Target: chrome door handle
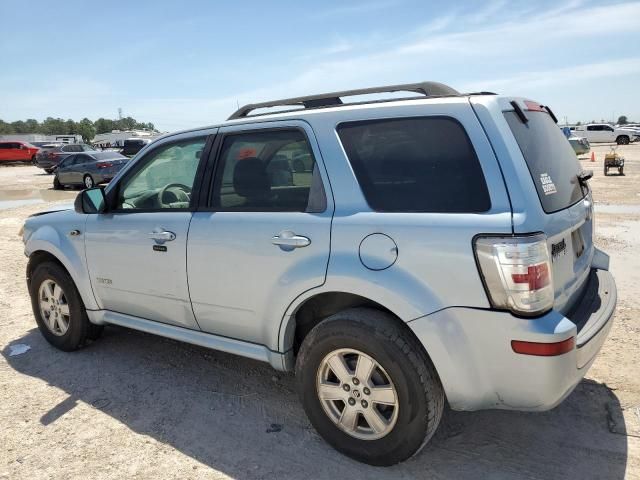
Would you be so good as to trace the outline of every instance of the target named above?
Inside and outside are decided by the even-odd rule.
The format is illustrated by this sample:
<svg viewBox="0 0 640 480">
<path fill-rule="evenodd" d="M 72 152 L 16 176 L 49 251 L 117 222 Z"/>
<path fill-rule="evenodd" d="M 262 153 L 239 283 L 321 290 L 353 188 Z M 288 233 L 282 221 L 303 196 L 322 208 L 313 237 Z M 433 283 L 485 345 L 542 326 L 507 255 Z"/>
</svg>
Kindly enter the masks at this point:
<svg viewBox="0 0 640 480">
<path fill-rule="evenodd" d="M 175 233 L 168 231 L 154 231 L 150 233 L 149 234 L 149 238 L 150 238 L 158 242 L 162 242 L 171 241 L 175 240 L 176 236 Z"/>
<path fill-rule="evenodd" d="M 286 250 L 292 250 L 292 249 L 305 247 L 311 244 L 311 240 L 304 236 L 297 235 L 293 232 L 287 230 L 282 232 L 278 235 L 272 237 L 272 244 L 279 246 Z"/>
</svg>

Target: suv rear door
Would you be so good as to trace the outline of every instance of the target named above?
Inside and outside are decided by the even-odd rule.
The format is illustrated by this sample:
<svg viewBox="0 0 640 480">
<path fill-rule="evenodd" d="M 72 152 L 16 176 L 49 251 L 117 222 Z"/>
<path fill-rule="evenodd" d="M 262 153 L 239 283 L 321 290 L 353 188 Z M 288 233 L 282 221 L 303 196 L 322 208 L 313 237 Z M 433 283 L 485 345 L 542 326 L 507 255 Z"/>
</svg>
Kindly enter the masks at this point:
<svg viewBox="0 0 640 480">
<path fill-rule="evenodd" d="M 277 348 L 277 334 L 282 316 L 291 302 L 303 292 L 324 283 L 330 250 L 330 234 L 333 205 L 323 164 L 313 131 L 307 123 L 292 120 L 225 127 L 221 128 L 217 139 L 215 169 L 206 198 L 200 198 L 203 205 L 194 215 L 189 232 L 187 267 L 193 311 L 202 330 L 211 333 Z"/>
</svg>

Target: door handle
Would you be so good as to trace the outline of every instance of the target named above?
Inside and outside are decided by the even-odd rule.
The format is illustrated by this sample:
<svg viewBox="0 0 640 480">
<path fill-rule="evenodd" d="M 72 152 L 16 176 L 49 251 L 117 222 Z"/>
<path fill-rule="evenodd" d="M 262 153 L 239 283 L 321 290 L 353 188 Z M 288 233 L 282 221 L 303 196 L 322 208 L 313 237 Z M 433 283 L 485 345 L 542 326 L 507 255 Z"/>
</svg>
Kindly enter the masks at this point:
<svg viewBox="0 0 640 480">
<path fill-rule="evenodd" d="M 158 230 L 160 231 L 154 231 L 150 233 L 149 234 L 149 238 L 150 238 L 160 243 L 162 243 L 175 240 L 176 236 L 175 233 L 168 231 L 162 231 Z"/>
<path fill-rule="evenodd" d="M 284 250 L 292 250 L 296 248 L 300 248 L 305 247 L 311 244 L 311 241 L 308 237 L 297 235 L 294 232 L 287 230 L 280 232 L 280 234 L 272 237 L 272 244 L 276 245 L 280 247 Z"/>
</svg>

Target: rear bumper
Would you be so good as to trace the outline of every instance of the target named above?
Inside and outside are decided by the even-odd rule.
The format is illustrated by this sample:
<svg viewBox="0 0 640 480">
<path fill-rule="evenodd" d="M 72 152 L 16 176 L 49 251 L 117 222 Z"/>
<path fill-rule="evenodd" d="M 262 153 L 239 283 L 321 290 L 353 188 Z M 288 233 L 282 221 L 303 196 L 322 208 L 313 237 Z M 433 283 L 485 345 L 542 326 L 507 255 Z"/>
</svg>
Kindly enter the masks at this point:
<svg viewBox="0 0 640 480">
<path fill-rule="evenodd" d="M 609 271 L 593 269 L 576 309 L 565 316 L 555 310 L 535 319 L 518 318 L 506 312 L 457 307 L 449 308 L 407 323 L 425 346 L 439 374 L 450 405 L 454 410 L 476 410 L 493 408 L 534 411 L 551 409 L 567 397 L 585 375 L 603 344 L 611 327 L 617 296 L 615 281 Z M 527 355 L 515 353 L 511 347 L 511 340 L 550 343 L 560 342 L 576 336 L 576 347 L 565 354 L 547 357 Z"/>
</svg>

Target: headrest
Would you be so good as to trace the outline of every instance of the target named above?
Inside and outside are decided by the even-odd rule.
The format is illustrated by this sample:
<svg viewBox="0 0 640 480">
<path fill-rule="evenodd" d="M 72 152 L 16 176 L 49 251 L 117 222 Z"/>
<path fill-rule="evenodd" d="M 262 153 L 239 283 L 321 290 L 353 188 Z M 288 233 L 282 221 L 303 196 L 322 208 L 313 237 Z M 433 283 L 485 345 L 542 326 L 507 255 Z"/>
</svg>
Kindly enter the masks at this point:
<svg viewBox="0 0 640 480">
<path fill-rule="evenodd" d="M 233 182 L 235 191 L 237 194 L 246 198 L 260 198 L 268 196 L 270 192 L 270 181 L 265 167 L 262 161 L 255 157 L 248 157 L 237 161 L 234 169 Z"/>
</svg>

